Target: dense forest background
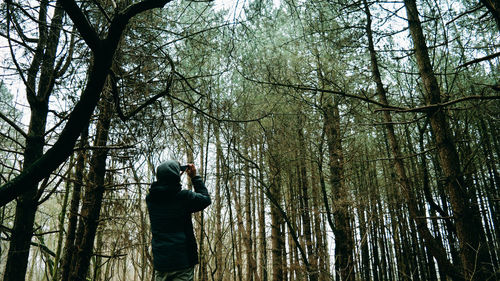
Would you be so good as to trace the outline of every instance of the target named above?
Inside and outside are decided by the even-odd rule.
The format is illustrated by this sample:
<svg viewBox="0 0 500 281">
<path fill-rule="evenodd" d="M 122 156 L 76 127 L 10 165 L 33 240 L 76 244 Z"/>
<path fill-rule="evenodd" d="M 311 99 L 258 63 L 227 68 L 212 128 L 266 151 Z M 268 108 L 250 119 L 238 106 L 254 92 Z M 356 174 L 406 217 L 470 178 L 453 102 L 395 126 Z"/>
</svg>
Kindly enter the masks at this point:
<svg viewBox="0 0 500 281">
<path fill-rule="evenodd" d="M 83 1 L 65 0 L 5 0 L 0 5 L 0 159 L 0 280 L 153 280 L 149 222 L 144 200 L 158 164 L 170 158 L 196 165 L 212 196 L 212 206 L 194 217 L 200 257 L 195 280 L 311 280 L 375 280 L 500 280 L 500 126 L 500 4 L 498 0 L 464 1 L 438 0 L 405 1 L 282 0 L 271 1 L 101 0 Z"/>
</svg>

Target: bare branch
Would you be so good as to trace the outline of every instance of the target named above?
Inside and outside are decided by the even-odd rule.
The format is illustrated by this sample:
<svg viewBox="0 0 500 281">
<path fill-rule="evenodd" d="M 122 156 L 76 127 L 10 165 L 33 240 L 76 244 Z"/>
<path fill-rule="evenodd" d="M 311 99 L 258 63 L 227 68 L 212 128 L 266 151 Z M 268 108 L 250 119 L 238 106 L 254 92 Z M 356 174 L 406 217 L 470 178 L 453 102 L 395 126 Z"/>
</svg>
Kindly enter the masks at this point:
<svg viewBox="0 0 500 281">
<path fill-rule="evenodd" d="M 136 146 L 134 145 L 108 145 L 106 146 L 88 146 L 75 148 L 74 151 L 85 150 L 118 150 L 134 148 Z"/>
<path fill-rule="evenodd" d="M 447 25 L 452 23 L 462 17 L 468 14 L 474 13 L 475 12 L 479 10 L 485 6 L 483 5 L 479 5 L 475 7 L 460 14 L 445 24 Z"/>
<path fill-rule="evenodd" d="M 27 138 L 27 134 L 16 124 L 15 123 L 15 122 L 11 120 L 7 117 L 1 112 L 0 113 L 0 119 L 2 119 L 12 127 L 18 132 L 25 138 Z"/>
<path fill-rule="evenodd" d="M 392 111 L 401 113 L 408 112 L 425 112 L 439 108 L 448 106 L 462 102 L 472 100 L 495 100 L 500 99 L 500 95 L 491 96 L 475 95 L 473 96 L 468 96 L 442 103 L 427 105 L 422 106 L 413 108 L 401 108 L 397 109 L 389 108 L 383 108 L 375 110 L 375 112 L 380 111 Z"/>
<path fill-rule="evenodd" d="M 120 103 L 118 89 L 116 85 L 116 78 L 115 74 L 111 71 L 110 73 L 112 88 L 112 94 L 115 105 L 116 110 L 121 120 L 125 122 L 149 105 L 153 103 L 160 98 L 164 96 L 169 95 L 172 83 L 173 78 L 173 74 L 175 70 L 175 67 L 172 59 L 167 54 L 166 56 L 168 60 L 172 70 L 167 79 L 167 85 L 165 90 L 157 94 L 135 109 L 131 112 L 125 116 L 120 106 Z"/>
<path fill-rule="evenodd" d="M 24 75 L 23 76 L 24 70 L 23 72 L 19 64 L 16 59 L 11 40 L 8 40 L 10 53 L 14 64 L 23 82 L 27 87 L 28 83 Z M 12 37 L 10 35 L 10 24 L 11 20 L 10 9 L 11 8 L 7 7 L 7 33 L 6 37 L 8 38 Z M 10 1 L 6 3 L 9 4 Z"/>
<path fill-rule="evenodd" d="M 455 68 L 460 68 L 468 66 L 472 64 L 474 64 L 478 63 L 482 61 L 490 60 L 492 59 L 500 56 L 500 52 L 498 52 L 484 57 L 475 59 L 471 61 L 465 63 Z"/>
<path fill-rule="evenodd" d="M 57 73 L 56 72 L 55 78 L 58 78 L 62 76 L 67 70 L 68 69 L 73 58 L 74 49 L 75 45 L 75 27 L 73 27 L 73 29 L 71 33 L 70 43 L 67 55 L 62 57 L 55 68 Z"/>
<path fill-rule="evenodd" d="M 13 38 L 8 38 L 10 37 L 6 34 L 0 31 L 0 36 L 5 38 L 5 39 L 9 40 L 18 44 L 24 48 L 25 48 L 31 52 L 33 52 L 36 50 L 34 49 L 24 42 L 22 42 Z"/>
<path fill-rule="evenodd" d="M 92 1 L 98 8 L 105 17 L 108 23 L 112 21 L 111 20 L 109 16 L 100 3 L 96 0 L 92 0 Z"/>
<path fill-rule="evenodd" d="M 386 105 L 377 101 L 371 99 L 364 96 L 357 95 L 346 93 L 342 91 L 338 91 L 313 87 L 309 87 L 302 85 L 297 85 L 287 84 L 275 82 L 266 81 L 262 81 L 251 78 L 244 75 L 238 71 L 242 75 L 244 79 L 260 84 L 272 86 L 283 87 L 292 89 L 296 90 L 305 91 L 317 92 L 334 94 L 346 97 L 361 100 L 373 104 L 377 105 L 383 108 L 387 108 L 389 110 L 404 110 L 404 108 L 394 106 Z"/>
</svg>

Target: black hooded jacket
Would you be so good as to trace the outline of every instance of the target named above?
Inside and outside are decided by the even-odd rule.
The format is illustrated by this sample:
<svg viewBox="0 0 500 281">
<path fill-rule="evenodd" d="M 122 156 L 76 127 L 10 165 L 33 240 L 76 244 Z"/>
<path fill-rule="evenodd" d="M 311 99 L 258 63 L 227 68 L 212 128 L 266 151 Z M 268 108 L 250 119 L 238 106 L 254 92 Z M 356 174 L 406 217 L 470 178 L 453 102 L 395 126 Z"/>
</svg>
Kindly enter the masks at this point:
<svg viewBox="0 0 500 281">
<path fill-rule="evenodd" d="M 200 176 L 196 176 L 191 179 L 195 192 L 187 190 L 182 190 L 180 182 L 180 167 L 178 161 L 168 161 L 161 164 L 157 169 L 157 181 L 151 184 L 149 193 L 146 197 L 146 201 L 148 209 L 152 232 L 152 246 L 154 265 L 154 270 L 165 272 L 187 268 L 193 266 L 198 263 L 197 243 L 195 239 L 191 217 L 192 213 L 202 210 L 212 203 L 207 190 Z"/>
</svg>

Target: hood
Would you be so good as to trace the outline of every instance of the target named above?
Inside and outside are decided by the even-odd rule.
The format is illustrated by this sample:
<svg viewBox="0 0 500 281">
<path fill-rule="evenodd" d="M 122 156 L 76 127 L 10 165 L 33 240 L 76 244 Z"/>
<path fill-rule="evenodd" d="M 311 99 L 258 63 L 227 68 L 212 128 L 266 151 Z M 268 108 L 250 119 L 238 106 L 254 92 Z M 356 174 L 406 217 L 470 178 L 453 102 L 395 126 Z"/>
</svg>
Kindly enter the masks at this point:
<svg viewBox="0 0 500 281">
<path fill-rule="evenodd" d="M 181 190 L 180 177 L 180 166 L 178 162 L 173 160 L 169 160 L 160 164 L 157 168 L 156 175 L 157 181 L 152 183 L 150 189 L 147 199 L 153 201 L 162 200 L 166 197 L 170 197 L 174 195 Z"/>
<path fill-rule="evenodd" d="M 159 184 L 166 185 L 178 185 L 180 182 L 180 165 L 178 161 L 173 160 L 169 160 L 162 163 L 157 167 L 156 171 L 156 175 L 157 181 Z"/>
</svg>

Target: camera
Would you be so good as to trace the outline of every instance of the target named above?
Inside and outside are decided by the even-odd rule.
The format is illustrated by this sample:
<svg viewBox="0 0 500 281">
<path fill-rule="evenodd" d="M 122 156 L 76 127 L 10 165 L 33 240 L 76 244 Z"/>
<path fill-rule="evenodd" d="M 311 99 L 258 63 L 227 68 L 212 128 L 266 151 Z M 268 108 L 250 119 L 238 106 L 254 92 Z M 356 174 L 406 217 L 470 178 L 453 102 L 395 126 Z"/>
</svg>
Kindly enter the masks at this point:
<svg viewBox="0 0 500 281">
<path fill-rule="evenodd" d="M 188 167 L 188 165 L 181 165 L 180 167 L 180 171 L 186 171 Z"/>
</svg>

